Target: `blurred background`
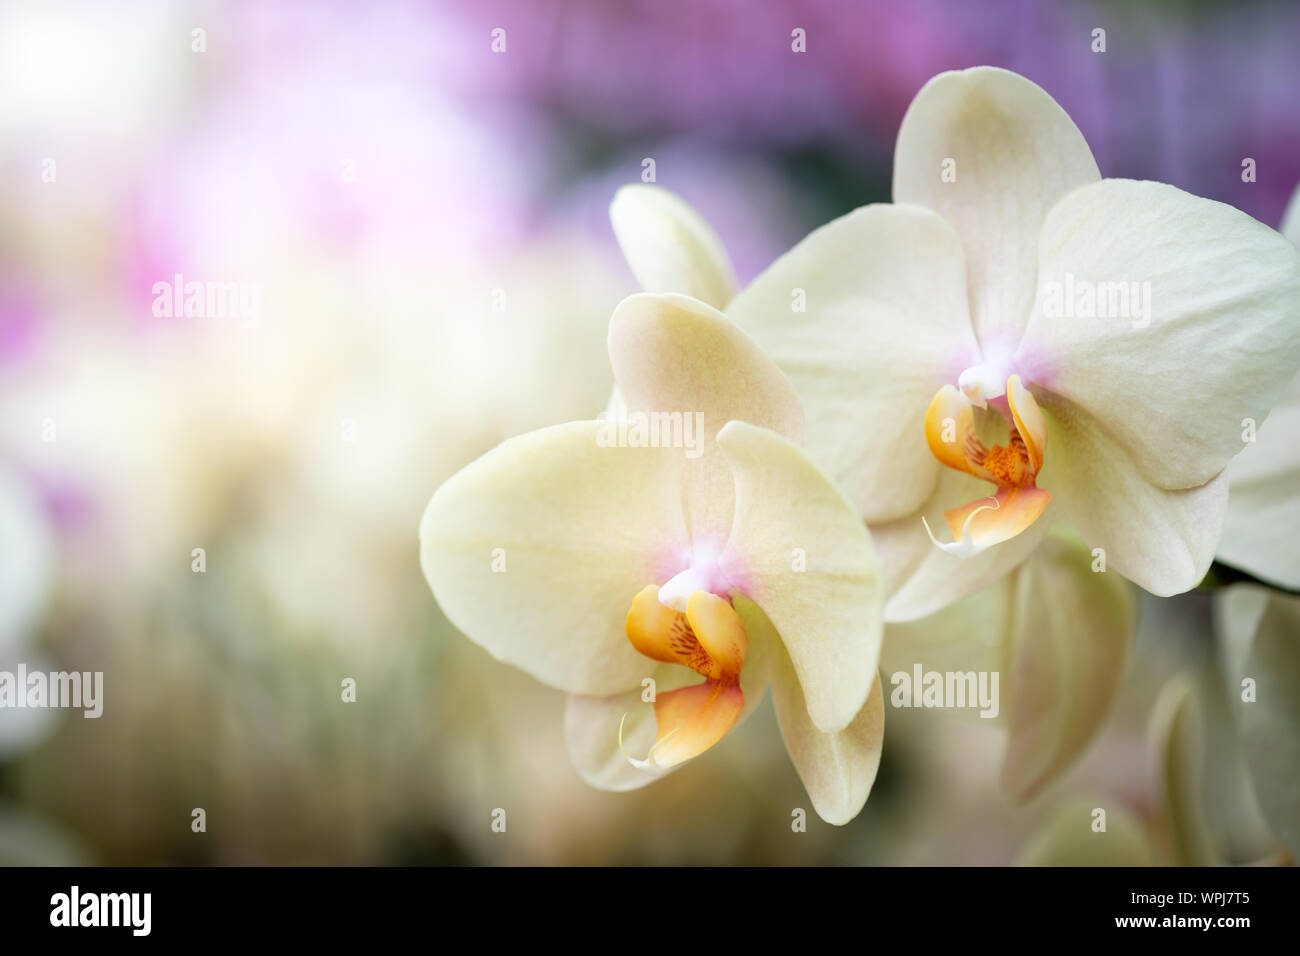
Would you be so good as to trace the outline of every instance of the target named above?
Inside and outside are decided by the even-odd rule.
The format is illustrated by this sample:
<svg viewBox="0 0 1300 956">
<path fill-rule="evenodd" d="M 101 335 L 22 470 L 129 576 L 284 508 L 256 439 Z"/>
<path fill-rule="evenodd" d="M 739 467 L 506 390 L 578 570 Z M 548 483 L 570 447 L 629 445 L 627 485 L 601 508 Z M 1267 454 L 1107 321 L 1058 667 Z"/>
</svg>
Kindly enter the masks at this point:
<svg viewBox="0 0 1300 956">
<path fill-rule="evenodd" d="M 1275 227 L 1300 176 L 1300 5 L 1238 2 L 799 2 L 576 0 L 454 3 L 22 2 L 0 2 L 0 600 L 0 666 L 105 672 L 104 712 L 0 710 L 0 862 L 137 864 L 1010 863 L 1070 800 L 1102 800 L 1141 827 L 1159 827 L 1145 738 L 1152 696 L 1181 670 L 1215 686 L 1209 594 L 1142 603 L 1136 658 L 1103 734 L 1076 768 L 1027 807 L 1011 806 L 996 786 L 1004 737 L 997 728 L 933 712 L 889 711 L 884 762 L 867 810 L 844 830 L 809 819 L 807 833 L 792 833 L 790 810 L 809 803 L 782 747 L 770 703 L 706 757 L 641 792 L 609 795 L 583 785 L 564 754 L 563 695 L 492 659 L 443 620 L 418 568 L 416 530 L 425 502 L 443 479 L 509 435 L 598 413 L 612 384 L 603 339 L 611 308 L 635 287 L 606 220 L 609 198 L 653 157 L 658 182 L 687 198 L 717 227 L 744 282 L 814 227 L 865 202 L 889 200 L 893 139 L 909 100 L 934 73 L 983 63 L 1012 68 L 1047 88 L 1081 127 L 1105 175 L 1157 179 L 1236 206 Z M 257 288 L 256 315 L 157 315 L 154 285 L 180 276 Z M 1228 859 L 1253 859 L 1271 846 L 1248 802 L 1226 792 L 1208 801 Z M 491 832 L 493 809 L 508 810 L 508 833 Z M 793 28 L 806 30 L 807 53 L 791 54 Z M 1243 158 L 1257 161 L 1257 182 L 1242 183 Z M 356 703 L 340 701 L 344 679 L 356 680 Z M 193 809 L 206 810 L 206 833 L 191 831 Z M 1106 29 L 1106 53 L 1091 51 L 1095 27 Z"/>
</svg>

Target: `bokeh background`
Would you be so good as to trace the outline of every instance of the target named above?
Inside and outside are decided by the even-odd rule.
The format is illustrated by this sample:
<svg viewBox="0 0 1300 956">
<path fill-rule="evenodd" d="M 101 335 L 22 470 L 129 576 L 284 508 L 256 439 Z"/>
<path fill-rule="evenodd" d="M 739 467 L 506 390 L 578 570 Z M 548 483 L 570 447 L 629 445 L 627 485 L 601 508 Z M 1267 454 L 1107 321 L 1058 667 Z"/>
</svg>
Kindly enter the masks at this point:
<svg viewBox="0 0 1300 956">
<path fill-rule="evenodd" d="M 1010 863 L 1063 805 L 1099 800 L 1158 832 L 1145 731 L 1154 693 L 1177 671 L 1215 685 L 1209 594 L 1143 603 L 1135 661 L 1103 734 L 1081 763 L 1028 807 L 1011 806 L 997 788 L 1000 730 L 936 712 L 889 711 L 884 762 L 867 810 L 849 827 L 791 832 L 791 808 L 809 805 L 780 741 L 769 703 L 704 759 L 635 794 L 602 794 L 581 783 L 563 751 L 563 695 L 490 658 L 443 620 L 417 566 L 416 525 L 441 480 L 503 439 L 531 428 L 597 414 L 611 386 L 603 333 L 613 305 L 636 287 L 614 244 L 606 213 L 611 195 L 654 157 L 658 182 L 686 197 L 718 228 L 744 282 L 812 228 L 864 202 L 889 200 L 893 139 L 909 100 L 933 73 L 984 63 L 1015 69 L 1045 87 L 1078 122 L 1105 175 L 1164 180 L 1276 224 L 1300 175 L 1300 7 L 1293 3 L 811 0 L 807 2 L 552 0 L 419 3 L 5 2 L 0 7 L 0 663 L 105 672 L 105 714 L 0 711 L 0 862 L 136 864 L 687 863 Z M 260 284 L 261 319 L 155 317 L 152 287 L 174 276 Z M 1271 846 L 1248 800 L 1226 784 L 1207 801 L 1228 859 L 1253 859 Z M 508 833 L 491 832 L 492 809 L 508 810 Z M 357 703 L 340 701 L 343 678 L 357 681 Z M 807 31 L 807 53 L 790 50 L 794 27 Z M 1091 52 L 1093 28 L 1107 30 L 1106 53 Z M 490 51 L 492 29 L 506 30 L 506 53 Z M 1257 161 L 1257 182 L 1242 183 L 1243 158 Z M 206 810 L 207 832 L 191 832 L 191 811 Z"/>
</svg>

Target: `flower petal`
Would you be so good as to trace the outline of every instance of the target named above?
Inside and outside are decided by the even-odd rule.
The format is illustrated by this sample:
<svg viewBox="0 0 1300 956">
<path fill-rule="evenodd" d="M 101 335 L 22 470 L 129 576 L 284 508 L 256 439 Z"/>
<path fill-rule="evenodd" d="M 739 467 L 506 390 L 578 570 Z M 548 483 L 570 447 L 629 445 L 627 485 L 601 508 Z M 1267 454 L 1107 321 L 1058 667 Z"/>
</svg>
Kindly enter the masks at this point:
<svg viewBox="0 0 1300 956">
<path fill-rule="evenodd" d="M 1113 439 L 1122 445 L 1149 483 L 1170 490 L 1198 487 L 1216 476 L 1242 448 L 1241 429 L 1245 417 L 1261 423 L 1300 365 L 1300 336 L 1295 333 L 1296 302 L 1300 302 L 1300 253 L 1279 234 L 1230 206 L 1196 197 L 1162 183 L 1109 180 L 1074 191 L 1051 210 L 1044 224 L 1039 262 L 1040 295 L 1015 361 L 1033 383 L 1071 401 L 1105 424 Z"/>
<path fill-rule="evenodd" d="M 620 792 L 639 788 L 654 782 L 677 767 L 635 766 L 628 757 L 642 759 L 648 754 L 658 735 L 654 704 L 642 696 L 649 690 L 638 687 L 618 694 L 602 696 L 572 694 L 567 697 L 565 713 L 565 740 L 571 763 L 585 782 L 599 789 Z M 645 678 L 654 680 L 654 696 L 699 683 L 699 675 L 683 667 L 667 664 L 654 665 L 647 660 Z"/>
<path fill-rule="evenodd" d="M 884 696 L 878 676 L 874 677 L 869 696 L 851 722 L 840 731 L 824 733 L 811 718 L 799 679 L 789 656 L 778 648 L 772 685 L 773 695 L 782 736 L 787 750 L 819 816 L 831 825 L 843 825 L 851 821 L 864 806 L 875 780 L 882 752 L 884 721 Z"/>
<path fill-rule="evenodd" d="M 701 645 L 726 673 L 740 674 L 748 645 L 747 637 L 737 613 L 727 600 L 705 591 L 697 591 L 689 597 L 686 616 Z"/>
<path fill-rule="evenodd" d="M 997 68 L 981 67 L 939 74 L 921 89 L 905 114 L 897 139 L 894 166 L 894 201 L 916 204 L 936 210 L 958 231 L 965 252 L 970 286 L 970 311 L 980 343 L 987 350 L 1014 344 L 1029 317 L 1034 300 L 1039 233 L 1047 211 L 1073 188 L 1099 180 L 1099 171 L 1085 140 L 1069 116 L 1046 92 L 1022 76 Z M 946 182 L 943 174 L 948 160 L 956 178 Z"/>
<path fill-rule="evenodd" d="M 917 664 L 924 671 L 999 673 L 999 710 L 993 717 L 984 717 L 978 708 L 960 712 L 981 723 L 1001 720 L 1010 732 L 1001 774 L 1003 788 L 1016 802 L 1026 801 L 1066 770 L 1092 740 L 1107 715 L 1126 664 L 1134 620 L 1133 587 L 1118 575 L 1091 574 L 1091 555 L 1082 545 L 1053 533 L 1018 568 L 979 591 L 919 621 L 888 624 L 881 662 L 885 674 L 912 673 Z"/>
<path fill-rule="evenodd" d="M 610 206 L 611 223 L 623 254 L 642 289 L 651 293 L 678 293 L 690 296 L 719 309 L 724 309 L 737 290 L 734 270 L 722 243 L 712 228 L 692 207 L 674 193 L 657 185 L 633 184 L 620 188 Z"/>
<path fill-rule="evenodd" d="M 1153 853 L 1140 822 L 1123 807 L 1105 799 L 1084 800 L 1076 798 L 1061 806 L 1028 842 L 1015 862 L 1016 866 L 1151 866 L 1154 862 Z M 1094 808 L 1106 809 L 1106 829 L 1100 832 L 1093 829 Z"/>
<path fill-rule="evenodd" d="M 1274 836 L 1286 846 L 1293 857 L 1300 856 L 1300 599 L 1255 587 L 1233 588 L 1229 592 L 1229 603 L 1238 603 L 1238 591 L 1251 602 L 1245 613 L 1217 614 L 1220 626 L 1232 632 L 1224 637 L 1244 650 L 1238 666 L 1229 668 L 1229 692 L 1234 708 L 1247 767 L 1258 804 Z M 1251 677 L 1255 682 L 1255 695 L 1252 701 L 1242 701 L 1242 679 Z"/>
<path fill-rule="evenodd" d="M 870 530 L 886 576 L 886 594 L 885 619 L 890 622 L 905 622 L 925 617 L 974 593 L 1013 569 L 1033 551 L 1047 531 L 1048 517 L 1040 517 L 1019 534 L 1000 544 L 968 557 L 959 557 L 935 547 L 921 519 L 925 518 L 931 528 L 941 528 L 945 522 L 944 511 L 955 502 L 974 501 L 990 493 L 991 487 L 984 481 L 946 469 L 935 492 L 917 513 L 889 523 L 872 525 Z"/>
<path fill-rule="evenodd" d="M 869 535 L 854 508 L 797 446 L 773 432 L 741 422 L 728 423 L 717 440 L 735 475 L 735 524 L 718 565 L 734 587 L 760 607 L 778 631 L 798 675 L 813 723 L 824 733 L 844 729 L 861 710 L 876 672 L 881 639 L 881 585 L 879 568 Z"/>
<path fill-rule="evenodd" d="M 1222 528 L 1229 493 L 1226 470 L 1199 488 L 1177 491 L 1164 490 L 1149 483 L 1123 447 L 1093 417 L 1054 395 L 1045 395 L 1041 404 L 1053 442 L 1053 453 L 1047 457 L 1038 483 L 1052 491 L 1065 520 L 1074 526 L 1091 548 L 1102 548 L 1108 566 L 1159 597 L 1188 591 L 1200 581 L 1210 566 Z"/>
<path fill-rule="evenodd" d="M 902 622 L 891 622 L 886 625 L 881 658 L 881 670 L 893 685 L 897 686 L 892 677 L 901 673 L 912 675 L 917 664 L 921 665 L 922 671 L 1001 673 L 1004 669 L 1004 651 L 1011 622 L 1013 587 L 1016 576 L 1014 572 L 998 579 L 988 586 L 922 619 Z M 994 724 L 1004 719 L 1005 709 L 1000 706 L 996 717 L 979 717 L 979 709 L 963 709 L 961 713 L 981 723 Z"/>
<path fill-rule="evenodd" d="M 1218 559 L 1272 583 L 1292 589 L 1300 589 L 1300 496 L 1300 442 L 1295 437 L 1300 434 L 1300 375 L 1296 375 L 1255 436 L 1255 441 L 1246 443 L 1243 451 L 1232 460 L 1228 468 L 1230 491 L 1224 530 L 1217 552 Z"/>
<path fill-rule="evenodd" d="M 626 634 L 633 647 L 641 654 L 657 662 L 686 664 L 681 653 L 673 644 L 674 625 L 682 613 L 659 602 L 659 587 L 652 584 L 644 587 L 633 600 L 625 620 Z"/>
<path fill-rule="evenodd" d="M 809 453 L 846 492 L 867 521 L 884 521 L 911 513 L 933 489 L 939 472 L 918 426 L 934 391 L 980 359 L 967 308 L 964 262 L 958 237 L 938 215 L 916 207 L 873 205 L 855 211 L 815 231 L 774 264 L 738 296 L 727 312 L 778 364 L 794 384 L 807 412 L 805 446 Z M 799 294 L 805 298 L 806 311 L 796 311 Z"/>
<path fill-rule="evenodd" d="M 656 766 L 667 768 L 678 765 L 708 750 L 732 729 L 744 708 L 744 696 L 738 683 L 710 680 L 657 695 L 654 707 L 658 732 L 652 758 Z"/>
<path fill-rule="evenodd" d="M 1032 468 L 1035 473 L 1042 469 L 1047 439 L 1047 430 L 1042 414 L 1032 393 L 1023 385 L 1019 375 L 1013 375 L 1008 378 L 1006 395 L 1009 408 L 1012 414 L 1016 430 L 1025 444 Z"/>
<path fill-rule="evenodd" d="M 1163 687 L 1154 705 L 1148 729 L 1148 737 L 1154 766 L 1156 791 L 1163 806 L 1172 846 L 1175 866 L 1203 866 L 1218 864 L 1205 820 L 1202 790 L 1205 730 L 1194 683 L 1190 677 L 1184 675 L 1172 679 Z"/>
<path fill-rule="evenodd" d="M 965 505 L 944 511 L 944 515 L 956 542 L 976 553 L 1020 535 L 1036 522 L 1046 509 L 1052 497 L 1048 491 L 1034 487 L 1000 488 L 996 494 L 977 499 Z"/>
<path fill-rule="evenodd" d="M 1284 213 L 1283 218 L 1278 230 L 1294 244 L 1300 245 L 1300 187 L 1298 187 L 1293 194 Z"/>
<path fill-rule="evenodd" d="M 1088 550 L 1050 537 L 1016 572 L 1007 655 L 1009 670 L 1004 686 L 1010 735 L 1000 778 L 1004 789 L 1016 802 L 1027 802 L 1069 767 L 1091 743 L 1107 715 L 1126 667 L 1135 617 L 1135 601 L 1131 585 L 1116 574 L 1093 573 Z"/>
<path fill-rule="evenodd" d="M 944 466 L 990 481 L 996 480 L 987 470 L 974 462 L 973 447 L 982 449 L 975 431 L 973 408 L 969 400 L 952 384 L 945 384 L 934 396 L 925 414 L 924 431 L 928 447 L 935 458 Z"/>
<path fill-rule="evenodd" d="M 645 674 L 647 663 L 626 638 L 624 621 L 632 600 L 647 582 L 664 578 L 665 563 L 686 550 L 688 540 L 682 517 L 678 473 L 680 450 L 604 447 L 598 441 L 603 426 L 598 422 L 577 422 L 543 429 L 507 441 L 454 475 L 434 494 L 421 521 L 421 566 L 445 614 L 462 632 L 500 659 L 516 665 L 545 683 L 575 693 L 612 694 L 634 686 Z"/>
<path fill-rule="evenodd" d="M 697 551 L 721 546 L 732 525 L 734 485 L 729 469 L 713 442 L 718 431 L 731 419 L 744 420 L 798 440 L 802 434 L 803 412 L 792 385 L 761 349 L 720 312 L 687 296 L 638 294 L 625 299 L 614 311 L 609 332 L 610 357 L 622 396 L 630 413 L 681 415 L 683 436 L 692 437 L 697 444 L 673 452 L 681 469 L 688 528 Z"/>
</svg>

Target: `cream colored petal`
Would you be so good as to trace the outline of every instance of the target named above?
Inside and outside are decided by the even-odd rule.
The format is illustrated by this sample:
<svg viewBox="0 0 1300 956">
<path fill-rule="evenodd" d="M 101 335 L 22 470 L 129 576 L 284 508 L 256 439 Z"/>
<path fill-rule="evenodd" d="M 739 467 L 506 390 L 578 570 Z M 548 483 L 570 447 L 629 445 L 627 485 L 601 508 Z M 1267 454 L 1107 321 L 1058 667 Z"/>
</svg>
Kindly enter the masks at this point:
<svg viewBox="0 0 1300 956">
<path fill-rule="evenodd" d="M 721 313 L 706 304 L 684 296 L 639 294 L 624 300 L 615 310 L 609 330 L 609 349 L 615 377 L 630 415 L 659 416 L 660 428 L 653 430 L 675 445 L 674 459 L 681 468 L 688 528 L 697 553 L 720 549 L 731 527 L 734 504 L 733 482 L 729 468 L 716 448 L 715 435 L 729 420 L 743 420 L 800 441 L 803 421 L 802 408 L 790 382 L 754 342 Z"/>
<path fill-rule="evenodd" d="M 1240 691 L 1239 682 L 1245 674 L 1247 661 L 1250 655 L 1259 623 L 1268 607 L 1270 590 L 1262 587 L 1250 585 L 1235 585 L 1216 592 L 1214 599 L 1214 630 L 1220 665 L 1228 683 L 1227 690 L 1229 702 L 1236 703 Z"/>
<path fill-rule="evenodd" d="M 1204 725 L 1193 681 L 1187 675 L 1170 680 L 1160 692 L 1152 711 L 1148 732 L 1157 795 L 1163 809 L 1175 865 L 1186 866 L 1214 865 L 1218 862 L 1205 821 L 1202 785 L 1204 754 Z"/>
<path fill-rule="evenodd" d="M 1289 202 L 1278 230 L 1289 239 L 1293 244 L 1300 245 L 1300 187 L 1297 187 Z"/>
<path fill-rule="evenodd" d="M 1151 485 L 1172 490 L 1197 487 L 1214 478 L 1242 448 L 1242 421 L 1248 417 L 1261 424 L 1300 365 L 1300 339 L 1295 322 L 1300 301 L 1300 253 L 1279 234 L 1232 207 L 1197 197 L 1162 183 L 1109 180 L 1072 192 L 1051 210 L 1044 225 L 1038 268 L 1039 298 L 1016 359 L 1029 382 L 1073 402 L 1101 422 Z"/>
<path fill-rule="evenodd" d="M 881 672 L 884 676 L 887 693 L 892 693 L 904 684 L 901 675 L 907 675 L 907 686 L 911 688 L 916 666 L 920 666 L 922 674 L 928 671 L 962 673 L 1001 673 L 1004 666 L 1004 647 L 1010 623 L 1011 603 L 1015 572 L 923 619 L 886 624 L 881 657 Z M 993 725 L 1003 722 L 1004 710 L 999 704 L 997 715 L 981 718 L 979 708 L 962 708 L 957 715 Z"/>
<path fill-rule="evenodd" d="M 1028 800 L 1070 766 L 1091 741 L 1105 719 L 1126 664 L 1134 619 L 1133 588 L 1118 575 L 1092 574 L 1090 552 L 1062 536 L 1050 535 L 1023 564 L 991 585 L 924 619 L 887 625 L 881 668 L 888 678 L 900 672 L 911 676 L 918 664 L 923 672 L 999 674 L 997 713 L 981 717 L 981 708 L 963 708 L 964 717 L 1008 725 L 1008 746 L 1001 773 L 1003 787 L 1014 801 Z"/>
<path fill-rule="evenodd" d="M 1051 491 L 1060 515 L 1077 529 L 1090 548 L 1103 550 L 1108 572 L 1117 572 L 1160 597 L 1188 591 L 1202 580 L 1212 560 L 1222 529 L 1228 494 L 1227 475 L 1224 471 L 1203 486 L 1185 491 L 1168 491 L 1149 484 L 1125 450 L 1099 421 L 1054 395 L 1045 395 L 1042 403 L 1052 444 L 1037 483 Z"/>
<path fill-rule="evenodd" d="M 951 543 L 942 542 L 936 537 L 933 542 L 942 550 L 951 551 L 966 558 L 1021 535 L 1041 517 L 1050 503 L 1050 492 L 1034 487 L 1000 488 L 995 495 L 987 495 L 955 508 L 946 510 L 944 514 L 954 539 Z"/>
<path fill-rule="evenodd" d="M 1098 797 L 1091 800 L 1073 799 L 1054 812 L 1027 843 L 1016 861 L 1017 866 L 1151 866 L 1154 862 L 1152 850 L 1139 820 L 1112 799 Z M 1104 831 L 1094 829 L 1097 808 L 1106 811 L 1106 827 Z"/>
<path fill-rule="evenodd" d="M 1025 443 L 1030 465 L 1035 474 L 1041 469 L 1046 450 L 1047 436 L 1046 425 L 1036 401 L 1029 389 L 1025 387 L 1018 375 L 1011 375 L 1006 383 L 1008 407 L 1012 415 L 1016 431 Z"/>
<path fill-rule="evenodd" d="M 813 723 L 825 733 L 844 729 L 862 709 L 877 669 L 882 630 L 880 570 L 869 535 L 852 505 L 796 445 L 772 431 L 733 421 L 718 436 L 718 443 L 733 469 L 736 491 L 735 523 L 718 565 L 736 592 L 747 596 L 763 610 L 778 631 L 798 676 Z"/>
<path fill-rule="evenodd" d="M 607 696 L 568 695 L 565 713 L 565 739 L 571 763 L 586 783 L 601 790 L 626 791 L 648 785 L 683 765 L 667 768 L 634 766 L 627 756 L 643 760 L 656 740 L 657 728 L 652 699 L 646 700 L 650 688 L 639 688 Z M 682 666 L 656 663 L 646 660 L 646 678 L 653 680 L 655 695 L 699 683 L 700 676 Z M 623 747 L 618 746 L 621 724 Z"/>
<path fill-rule="evenodd" d="M 1225 612 L 1217 615 L 1223 640 L 1237 651 L 1233 664 L 1225 669 L 1229 678 L 1228 692 L 1233 703 L 1245 760 L 1258 804 L 1273 834 L 1287 847 L 1293 858 L 1300 857 L 1300 598 L 1254 587 L 1230 589 L 1227 599 L 1219 602 Z M 1250 701 L 1243 681 L 1253 681 Z"/>
<path fill-rule="evenodd" d="M 959 233 L 966 256 L 970 289 L 970 310 L 979 340 L 986 351 L 1011 350 L 1028 320 L 1034 300 L 1039 233 L 1048 210 L 1072 189 L 1099 180 L 1097 165 L 1081 133 L 1061 107 L 1043 90 L 1020 75 L 989 66 L 938 74 L 921 89 L 905 115 L 897 139 L 894 164 L 894 201 L 926 206 L 940 213 Z"/>
<path fill-rule="evenodd" d="M 1000 777 L 1003 788 L 1017 803 L 1030 800 L 1071 765 L 1086 750 L 1105 721 L 1126 668 L 1135 620 L 1135 598 L 1131 585 L 1117 574 L 1093 572 L 1090 551 L 1051 537 L 1015 572 L 1014 601 L 1002 690 L 1010 734 Z"/>
<path fill-rule="evenodd" d="M 883 746 L 884 716 L 884 695 L 879 678 L 875 676 L 868 698 L 848 725 L 836 732 L 827 733 L 820 730 L 810 716 L 800 682 L 793 665 L 783 649 L 778 648 L 772 686 L 774 700 L 783 740 L 816 811 L 823 820 L 834 825 L 844 825 L 857 816 L 868 798 L 877 774 Z"/>
<path fill-rule="evenodd" d="M 646 671 L 646 660 L 633 649 L 624 634 L 624 621 L 633 598 L 646 584 L 660 582 L 678 569 L 689 548 L 681 511 L 677 450 L 602 446 L 600 422 L 574 422 L 512 438 L 454 475 L 432 497 L 420 525 L 421 566 L 445 614 L 461 631 L 501 660 L 517 665 L 545 683 L 574 693 L 611 694 L 636 686 Z"/>
<path fill-rule="evenodd" d="M 889 523 L 871 525 L 871 531 L 885 576 L 886 594 L 885 619 L 891 623 L 912 621 L 924 618 L 980 590 L 1014 569 L 1035 549 L 1048 529 L 1054 506 L 1019 535 L 970 557 L 959 557 L 939 549 L 930 538 L 921 519 L 924 515 L 931 528 L 938 529 L 945 527 L 944 511 L 994 492 L 992 484 L 945 469 L 936 490 L 917 513 Z"/>
<path fill-rule="evenodd" d="M 952 384 L 945 384 L 933 397 L 924 417 L 924 431 L 929 449 L 934 458 L 946 467 L 967 473 L 993 483 L 995 478 L 971 456 L 979 448 L 974 421 L 974 410 L 969 399 Z"/>
<path fill-rule="evenodd" d="M 1228 464 L 1229 498 L 1223 534 L 1216 558 L 1273 584 L 1300 590 L 1300 375 L 1296 375 L 1257 433 L 1253 442 L 1244 442 L 1243 451 Z"/>
<path fill-rule="evenodd" d="M 885 521 L 912 512 L 934 488 L 940 468 L 928 452 L 921 423 L 934 392 L 980 359 L 967 308 L 964 262 L 958 237 L 937 214 L 915 207 L 873 205 L 856 210 L 813 232 L 740 293 L 727 312 L 774 359 L 794 384 L 807 412 L 805 448 L 849 496 L 868 521 Z"/>
<path fill-rule="evenodd" d="M 692 297 L 723 310 L 736 292 L 735 271 L 723 245 L 712 228 L 692 207 L 674 193 L 658 185 L 636 184 L 621 187 L 610 206 L 610 216 L 614 231 L 625 258 L 642 289 L 651 293 L 680 293 Z"/>
</svg>

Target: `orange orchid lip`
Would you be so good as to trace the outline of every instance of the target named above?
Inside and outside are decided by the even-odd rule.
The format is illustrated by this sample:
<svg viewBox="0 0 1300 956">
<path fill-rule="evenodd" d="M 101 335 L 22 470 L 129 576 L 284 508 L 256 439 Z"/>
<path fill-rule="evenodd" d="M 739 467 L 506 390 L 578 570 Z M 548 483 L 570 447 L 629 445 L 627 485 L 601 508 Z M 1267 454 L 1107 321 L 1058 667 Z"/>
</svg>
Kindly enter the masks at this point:
<svg viewBox="0 0 1300 956">
<path fill-rule="evenodd" d="M 969 398 L 951 384 L 943 386 L 934 397 L 925 415 L 925 434 L 932 453 L 945 466 L 992 483 L 995 493 L 944 513 L 954 540 L 948 543 L 938 542 L 923 516 L 927 532 L 938 548 L 966 558 L 1020 534 L 1042 515 L 1052 495 L 1035 484 L 1044 461 L 1047 433 L 1044 418 L 1033 396 L 1016 374 L 1007 378 L 1005 395 L 1010 436 L 1006 446 L 985 447 L 975 433 L 974 410 Z"/>
<path fill-rule="evenodd" d="M 666 768 L 693 758 L 713 746 L 736 724 L 745 704 L 739 681 L 749 640 L 731 601 L 707 591 L 695 591 L 689 596 L 684 613 L 659 602 L 659 585 L 647 585 L 634 598 L 624 626 L 629 640 L 636 650 L 653 660 L 686 666 L 706 679 L 701 683 L 657 695 L 654 705 L 657 724 L 657 738 L 645 760 L 628 759 L 636 766 Z"/>
</svg>

